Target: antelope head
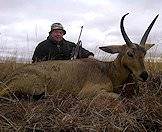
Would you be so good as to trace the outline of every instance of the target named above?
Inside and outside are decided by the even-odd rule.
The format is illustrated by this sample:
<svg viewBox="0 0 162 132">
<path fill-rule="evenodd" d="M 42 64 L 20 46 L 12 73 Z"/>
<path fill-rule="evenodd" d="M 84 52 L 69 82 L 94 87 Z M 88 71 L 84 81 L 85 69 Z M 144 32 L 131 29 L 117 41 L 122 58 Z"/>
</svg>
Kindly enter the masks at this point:
<svg viewBox="0 0 162 132">
<path fill-rule="evenodd" d="M 119 65 L 118 68 L 119 68 L 126 71 L 125 73 L 128 74 L 133 74 L 137 79 L 142 81 L 146 81 L 148 77 L 148 74 L 145 68 L 144 63 L 144 58 L 147 50 L 148 50 L 155 44 L 146 44 L 146 41 L 150 31 L 154 24 L 158 16 L 158 14 L 151 23 L 148 28 L 145 32 L 140 42 L 140 44 L 138 44 L 131 42 L 131 41 L 127 35 L 125 31 L 123 23 L 125 16 L 129 14 L 129 12 L 122 17 L 120 24 L 120 27 L 122 35 L 126 43 L 125 45 L 119 45 L 109 46 L 99 47 L 100 49 L 104 51 L 112 54 L 117 53 L 119 53 L 117 58 L 115 61 L 117 60 L 119 62 L 118 65 Z"/>
</svg>

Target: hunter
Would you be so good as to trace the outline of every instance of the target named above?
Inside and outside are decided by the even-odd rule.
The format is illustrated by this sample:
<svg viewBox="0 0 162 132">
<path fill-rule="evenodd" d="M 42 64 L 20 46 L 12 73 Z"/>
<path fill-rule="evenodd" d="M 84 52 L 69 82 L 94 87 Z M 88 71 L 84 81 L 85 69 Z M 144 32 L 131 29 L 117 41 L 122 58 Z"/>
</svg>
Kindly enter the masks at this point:
<svg viewBox="0 0 162 132">
<path fill-rule="evenodd" d="M 33 64 L 35 62 L 51 60 L 70 60 L 73 56 L 74 49 L 75 49 L 77 45 L 74 43 L 66 40 L 62 37 L 66 34 L 66 32 L 63 27 L 61 23 L 53 23 L 51 26 L 51 31 L 50 29 L 49 35 L 46 40 L 45 40 L 38 44 L 35 50 L 33 55 L 32 60 Z M 94 54 L 85 49 L 81 47 L 79 51 L 79 56 L 78 54 L 77 59 L 84 58 L 93 58 L 94 56 Z"/>
</svg>

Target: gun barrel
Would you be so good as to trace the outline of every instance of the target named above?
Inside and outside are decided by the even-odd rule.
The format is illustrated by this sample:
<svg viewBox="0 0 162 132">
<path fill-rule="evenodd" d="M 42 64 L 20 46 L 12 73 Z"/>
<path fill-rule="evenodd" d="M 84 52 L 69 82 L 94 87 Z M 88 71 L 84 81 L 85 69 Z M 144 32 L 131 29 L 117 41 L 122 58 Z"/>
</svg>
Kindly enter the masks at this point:
<svg viewBox="0 0 162 132">
<path fill-rule="evenodd" d="M 82 43 L 80 39 L 82 33 L 83 27 L 84 26 L 81 26 L 81 30 L 79 36 L 75 49 L 73 49 L 72 57 L 71 60 L 75 59 L 79 56 L 80 48 L 81 46 L 82 48 Z"/>
<path fill-rule="evenodd" d="M 81 29 L 77 43 L 78 42 L 80 41 L 81 33 L 82 35 L 83 26 L 81 26 Z"/>
</svg>

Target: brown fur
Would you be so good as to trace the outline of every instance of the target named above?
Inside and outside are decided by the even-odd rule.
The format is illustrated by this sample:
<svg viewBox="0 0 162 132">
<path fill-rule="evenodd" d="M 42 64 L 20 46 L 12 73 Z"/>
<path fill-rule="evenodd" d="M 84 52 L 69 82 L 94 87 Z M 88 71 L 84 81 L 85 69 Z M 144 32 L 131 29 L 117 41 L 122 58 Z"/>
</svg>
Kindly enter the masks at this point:
<svg viewBox="0 0 162 132">
<path fill-rule="evenodd" d="M 9 94 L 9 91 L 14 92 L 25 93 L 31 95 L 40 95 L 43 93 L 53 94 L 55 92 L 59 90 L 66 91 L 70 92 L 76 95 L 77 93 L 81 97 L 88 97 L 93 96 L 101 92 L 112 92 L 119 93 L 122 89 L 121 85 L 123 85 L 131 73 L 136 80 L 146 81 L 148 77 L 148 73 L 146 71 L 144 64 L 144 57 L 147 50 L 151 48 L 154 44 L 146 44 L 146 40 L 151 29 L 157 18 L 158 14 L 154 19 L 144 34 L 139 45 L 131 42 L 126 33 L 124 28 L 123 23 L 125 17 L 128 13 L 122 17 L 120 25 L 121 29 L 121 32 L 126 43 L 126 45 L 120 45 L 100 47 L 100 49 L 106 52 L 114 54 L 115 53 L 120 53 L 115 60 L 111 62 L 103 62 L 96 60 L 90 59 L 86 59 L 62 61 L 52 61 L 42 62 L 25 66 L 16 70 L 11 74 L 10 74 L 5 78 L 4 83 L 1 83 L 0 88 L 0 96 L 5 96 Z"/>
<path fill-rule="evenodd" d="M 117 92 L 117 93 L 121 91 L 121 89 L 118 89 L 118 86 L 122 85 L 129 75 L 131 71 L 136 78 L 140 78 L 139 76 L 145 69 L 143 62 L 145 53 L 143 47 L 141 51 L 138 47 L 134 49 L 128 47 L 126 44 L 122 46 L 118 46 L 119 54 L 115 61 L 109 62 L 104 62 L 96 60 L 90 59 L 71 60 L 63 61 L 49 61 L 36 63 L 27 65 L 21 68 L 17 69 L 6 77 L 4 81 L 5 86 L 1 84 L 1 88 L 0 95 L 5 96 L 9 94 L 9 92 L 20 92 L 25 93 L 31 95 L 38 95 L 44 92 L 51 94 L 59 90 L 68 91 L 76 95 L 78 94 L 82 97 L 93 96 L 103 91 L 110 92 Z M 127 54 L 127 52 L 135 52 L 134 59 L 130 58 Z M 114 47 L 109 45 L 108 48 Z M 125 68 L 126 65 L 129 69 Z"/>
</svg>

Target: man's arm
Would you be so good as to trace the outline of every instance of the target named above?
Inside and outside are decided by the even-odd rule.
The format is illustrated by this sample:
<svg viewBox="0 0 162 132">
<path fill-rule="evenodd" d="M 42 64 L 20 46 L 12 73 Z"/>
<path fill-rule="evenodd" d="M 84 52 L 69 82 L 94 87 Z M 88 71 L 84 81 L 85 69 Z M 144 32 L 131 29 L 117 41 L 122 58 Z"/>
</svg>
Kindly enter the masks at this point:
<svg viewBox="0 0 162 132">
<path fill-rule="evenodd" d="M 87 50 L 82 47 L 80 47 L 79 55 L 78 58 L 91 58 L 95 55 L 93 53 Z"/>
<path fill-rule="evenodd" d="M 46 52 L 43 47 L 41 43 L 39 44 L 38 45 L 35 50 L 32 58 L 32 63 L 41 61 L 45 61 L 46 57 L 45 52 Z"/>
<path fill-rule="evenodd" d="M 91 52 L 90 52 L 87 50 L 83 48 L 82 47 L 82 41 L 80 39 L 82 33 L 83 27 L 82 25 L 81 28 L 81 29 L 77 43 L 76 45 L 75 43 L 75 48 L 73 48 L 72 57 L 71 59 L 86 58 L 90 58 L 94 57 L 94 54 Z"/>
</svg>

